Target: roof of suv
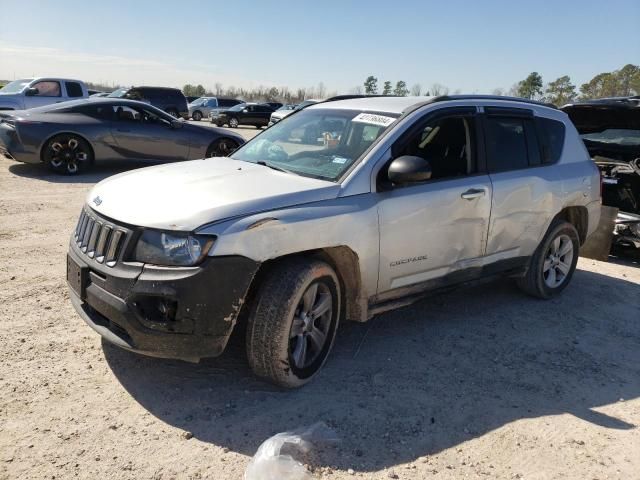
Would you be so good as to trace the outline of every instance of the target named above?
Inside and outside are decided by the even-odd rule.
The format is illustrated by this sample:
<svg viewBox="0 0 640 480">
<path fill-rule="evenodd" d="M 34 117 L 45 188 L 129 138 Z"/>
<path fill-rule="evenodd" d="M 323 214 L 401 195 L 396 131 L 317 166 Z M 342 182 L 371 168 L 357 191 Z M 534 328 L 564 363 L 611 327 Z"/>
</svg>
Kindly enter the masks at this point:
<svg viewBox="0 0 640 480">
<path fill-rule="evenodd" d="M 393 96 L 366 96 L 347 98 L 343 100 L 338 97 L 306 107 L 310 109 L 327 108 L 354 110 L 366 110 L 401 114 L 411 107 L 420 105 L 445 101 L 464 100 L 491 100 L 509 102 L 513 102 L 547 107 L 555 109 L 556 107 L 550 104 L 535 101 L 522 98 L 501 96 L 481 95 L 450 95 L 446 96 L 409 96 L 405 97 Z"/>
</svg>

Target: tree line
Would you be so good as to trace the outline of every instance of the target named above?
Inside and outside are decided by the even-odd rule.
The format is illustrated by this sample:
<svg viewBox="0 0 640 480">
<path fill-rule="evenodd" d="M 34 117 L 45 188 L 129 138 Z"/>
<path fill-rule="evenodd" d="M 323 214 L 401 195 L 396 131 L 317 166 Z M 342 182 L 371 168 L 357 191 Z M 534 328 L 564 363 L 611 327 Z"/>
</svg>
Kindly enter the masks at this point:
<svg viewBox="0 0 640 480">
<path fill-rule="evenodd" d="M 640 66 L 628 64 L 618 70 L 601 73 L 595 76 L 588 82 L 581 85 L 578 91 L 567 74 L 545 84 L 541 75 L 537 72 L 533 72 L 507 90 L 500 88 L 495 89 L 490 93 L 500 96 L 516 96 L 561 105 L 577 100 L 595 99 L 609 97 L 624 97 L 636 95 L 640 95 Z M 420 84 L 414 84 L 409 90 L 405 81 L 397 81 L 394 88 L 391 81 L 385 81 L 380 91 L 378 87 L 378 79 L 372 74 L 365 79 L 362 87 L 355 87 L 351 93 L 377 94 L 406 96 L 410 94 L 415 95 L 437 96 L 449 94 L 449 87 L 436 83 L 429 88 L 423 90 Z M 457 89 L 454 94 L 461 93 Z"/>
<path fill-rule="evenodd" d="M 293 90 L 286 86 L 280 87 L 272 87 L 260 86 L 252 88 L 246 88 L 230 86 L 226 87 L 221 83 L 215 83 L 214 89 L 207 89 L 201 84 L 196 85 L 188 84 L 184 85 L 182 90 L 185 96 L 193 96 L 197 97 L 208 96 L 238 98 L 248 102 L 267 102 L 298 103 L 307 99 L 322 99 L 337 95 L 336 91 L 328 91 L 323 82 L 319 82 L 315 87 L 298 88 Z"/>
</svg>

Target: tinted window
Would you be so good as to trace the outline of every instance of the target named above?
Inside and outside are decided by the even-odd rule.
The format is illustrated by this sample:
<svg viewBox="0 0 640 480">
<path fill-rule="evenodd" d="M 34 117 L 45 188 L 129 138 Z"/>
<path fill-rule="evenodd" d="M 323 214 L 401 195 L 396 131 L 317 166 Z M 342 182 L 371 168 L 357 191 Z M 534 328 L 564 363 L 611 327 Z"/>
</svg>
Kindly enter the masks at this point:
<svg viewBox="0 0 640 480">
<path fill-rule="evenodd" d="M 66 87 L 68 96 L 71 97 L 82 97 L 83 93 L 82 88 L 80 84 L 76 82 L 66 82 Z"/>
<path fill-rule="evenodd" d="M 408 155 L 421 157 L 427 160 L 432 168 L 432 180 L 468 175 L 475 172 L 475 131 L 474 120 L 472 116 L 451 116 L 427 121 L 406 143 L 402 140 L 403 147 L 394 156 Z"/>
<path fill-rule="evenodd" d="M 264 113 L 267 112 L 273 112 L 273 110 L 271 107 L 267 106 L 256 106 L 256 111 Z"/>
<path fill-rule="evenodd" d="M 560 159 L 564 142 L 565 134 L 565 127 L 563 123 L 558 121 L 539 117 L 537 120 L 542 143 L 543 151 L 542 158 L 543 163 L 555 163 Z"/>
<path fill-rule="evenodd" d="M 528 167 L 528 155 L 527 142 L 525 130 L 525 119 L 521 118 L 487 117 L 486 122 L 486 148 L 488 157 L 487 159 L 488 167 L 490 172 L 499 172 L 524 168 Z"/>
<path fill-rule="evenodd" d="M 114 109 L 112 105 L 84 105 L 82 106 L 76 107 L 71 110 L 72 113 L 81 113 L 95 118 L 107 120 L 112 120 L 114 116 Z"/>
<path fill-rule="evenodd" d="M 38 89 L 38 93 L 34 96 L 51 97 L 61 97 L 61 90 L 60 83 L 56 81 L 42 81 L 34 84 L 31 86 Z"/>
<path fill-rule="evenodd" d="M 218 102 L 219 106 L 224 107 L 230 107 L 239 104 L 240 102 L 235 100 L 227 99 L 218 99 Z"/>
<path fill-rule="evenodd" d="M 132 89 L 122 96 L 125 98 L 140 101 L 145 99 L 145 97 L 141 91 L 136 89 Z"/>
</svg>

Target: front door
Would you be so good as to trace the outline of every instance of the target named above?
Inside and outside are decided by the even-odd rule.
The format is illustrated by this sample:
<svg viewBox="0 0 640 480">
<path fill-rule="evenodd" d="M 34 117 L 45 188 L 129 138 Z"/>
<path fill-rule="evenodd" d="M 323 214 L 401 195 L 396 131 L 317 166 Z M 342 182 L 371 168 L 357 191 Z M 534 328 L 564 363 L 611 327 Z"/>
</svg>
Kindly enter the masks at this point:
<svg viewBox="0 0 640 480">
<path fill-rule="evenodd" d="M 113 135 L 118 145 L 118 152 L 125 158 L 140 159 L 154 161 L 186 160 L 189 152 L 189 145 L 188 136 L 179 128 L 172 128 L 172 119 L 145 108 L 133 108 L 128 105 L 115 106 L 115 119 L 113 123 Z"/>
<path fill-rule="evenodd" d="M 478 274 L 485 250 L 491 206 L 492 187 L 489 177 L 479 165 L 476 129 L 477 121 L 476 108 L 443 109 L 419 120 L 409 133 L 392 147 L 392 157 L 396 158 L 402 155 L 420 156 L 429 161 L 432 169 L 432 178 L 424 183 L 405 186 L 396 186 L 389 183 L 384 166 L 378 177 L 379 197 L 380 253 L 378 300 L 383 300 L 408 293 L 407 288 L 417 290 L 459 280 L 465 280 Z"/>
<path fill-rule="evenodd" d="M 28 109 L 48 105 L 55 103 L 59 103 L 68 99 L 63 96 L 61 85 L 59 81 L 51 80 L 42 80 L 32 85 L 32 88 L 35 88 L 39 91 L 34 95 L 25 96 L 24 98 L 25 108 Z"/>
</svg>

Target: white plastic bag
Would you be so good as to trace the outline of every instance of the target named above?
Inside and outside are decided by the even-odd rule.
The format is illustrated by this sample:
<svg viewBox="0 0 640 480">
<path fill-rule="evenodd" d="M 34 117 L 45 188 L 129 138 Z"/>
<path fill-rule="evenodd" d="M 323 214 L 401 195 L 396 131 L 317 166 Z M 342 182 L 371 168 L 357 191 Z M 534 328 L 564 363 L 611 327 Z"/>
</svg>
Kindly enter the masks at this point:
<svg viewBox="0 0 640 480">
<path fill-rule="evenodd" d="M 279 433 L 269 438 L 262 443 L 246 468 L 244 476 L 244 480 L 311 480 L 313 477 L 301 462 L 293 458 L 292 454 L 301 454 L 305 455 L 310 452 L 313 445 L 328 444 L 339 441 L 336 433 L 323 422 L 319 422 L 307 428 L 303 428 L 288 432 Z"/>
</svg>

